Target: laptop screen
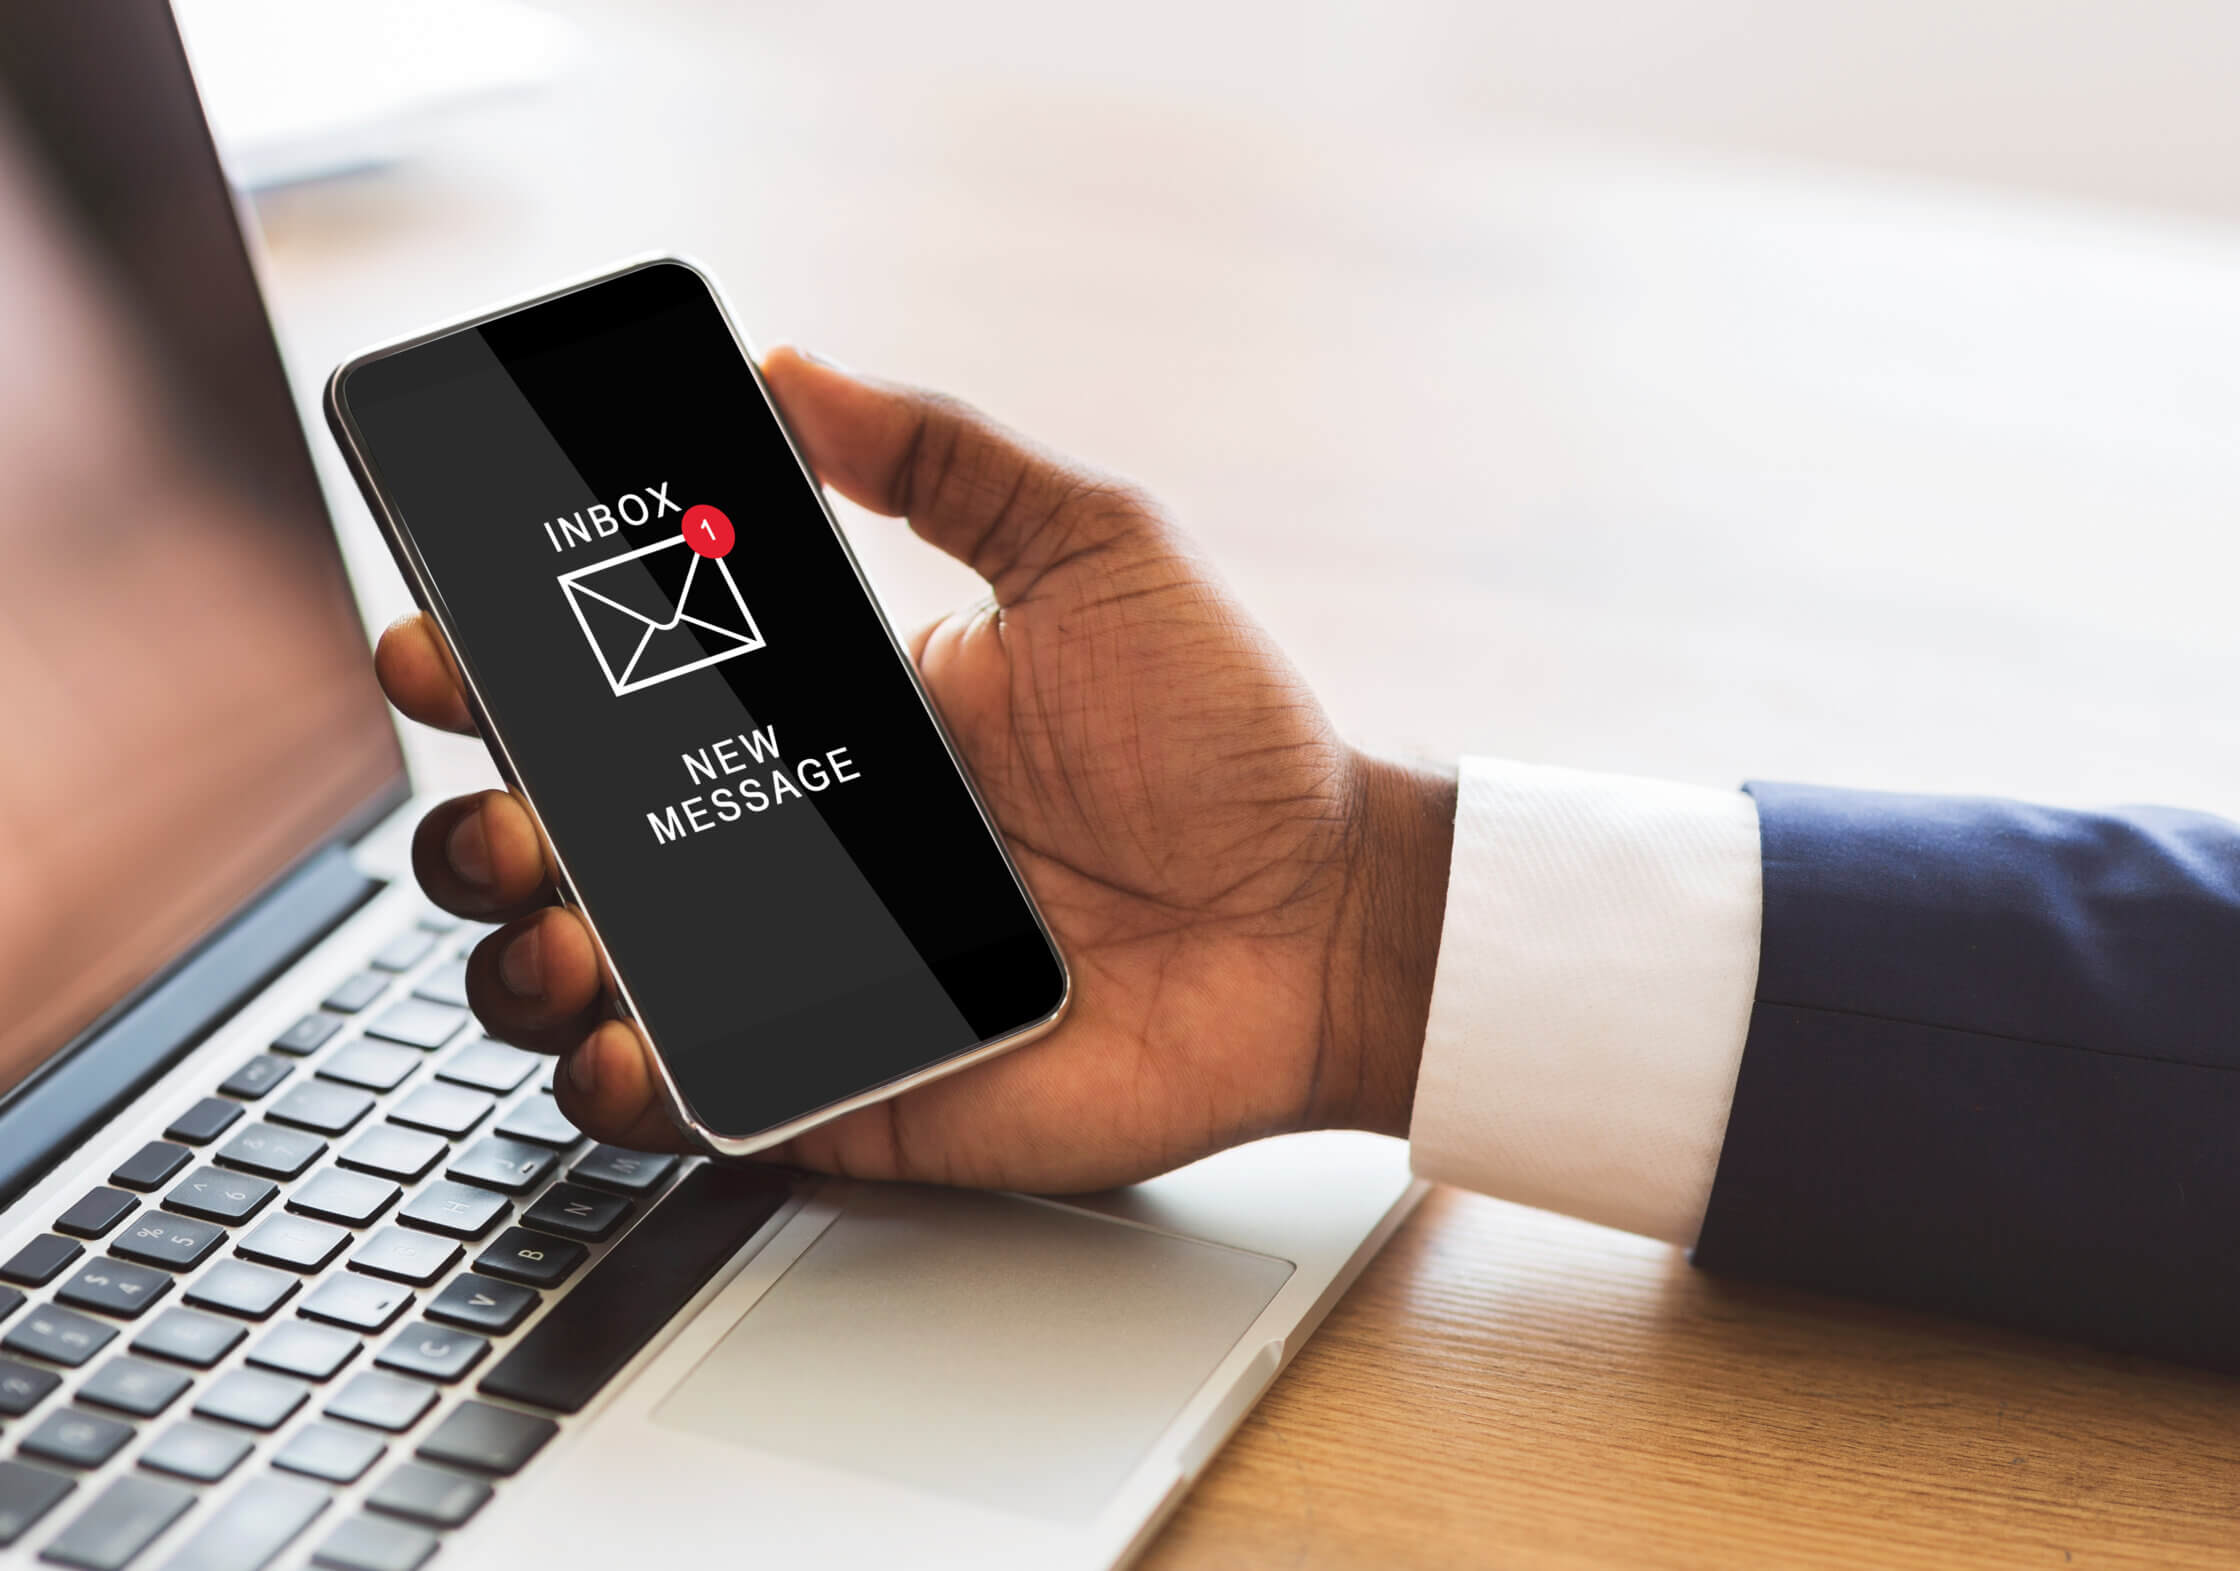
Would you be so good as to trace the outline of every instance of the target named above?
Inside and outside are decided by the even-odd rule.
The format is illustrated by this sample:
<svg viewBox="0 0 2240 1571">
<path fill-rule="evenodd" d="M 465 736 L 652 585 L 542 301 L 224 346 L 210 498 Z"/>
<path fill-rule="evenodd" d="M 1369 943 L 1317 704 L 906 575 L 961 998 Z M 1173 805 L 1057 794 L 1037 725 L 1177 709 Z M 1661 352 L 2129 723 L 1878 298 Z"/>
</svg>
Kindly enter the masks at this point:
<svg viewBox="0 0 2240 1571">
<path fill-rule="evenodd" d="M 310 850 L 401 792 L 403 772 L 304 438 L 167 6 L 158 0 L 0 6 L 0 444 L 0 1082 L 2 1095 Z"/>
</svg>

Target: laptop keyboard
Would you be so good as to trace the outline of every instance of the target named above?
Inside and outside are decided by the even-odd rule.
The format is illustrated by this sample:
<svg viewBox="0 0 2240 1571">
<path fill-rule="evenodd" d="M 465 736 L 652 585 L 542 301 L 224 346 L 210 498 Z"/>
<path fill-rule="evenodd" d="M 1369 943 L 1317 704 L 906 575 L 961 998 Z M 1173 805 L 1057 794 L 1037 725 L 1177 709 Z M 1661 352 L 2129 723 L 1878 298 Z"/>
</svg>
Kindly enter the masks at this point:
<svg viewBox="0 0 2240 1571">
<path fill-rule="evenodd" d="M 779 1209 L 790 1190 L 781 1172 L 592 1145 L 564 1119 L 550 1093 L 553 1061 L 482 1038 L 465 1006 L 464 954 L 485 930 L 433 917 L 390 938 L 307 1015 L 175 1115 L 161 1139 L 142 1146 L 0 1265 L 0 1549 L 37 1547 L 42 1561 L 92 1571 L 250 1571 L 285 1560 L 345 1571 L 417 1571 L 588 1403 Z M 161 1556 L 144 1552 L 177 1525 Z"/>
</svg>

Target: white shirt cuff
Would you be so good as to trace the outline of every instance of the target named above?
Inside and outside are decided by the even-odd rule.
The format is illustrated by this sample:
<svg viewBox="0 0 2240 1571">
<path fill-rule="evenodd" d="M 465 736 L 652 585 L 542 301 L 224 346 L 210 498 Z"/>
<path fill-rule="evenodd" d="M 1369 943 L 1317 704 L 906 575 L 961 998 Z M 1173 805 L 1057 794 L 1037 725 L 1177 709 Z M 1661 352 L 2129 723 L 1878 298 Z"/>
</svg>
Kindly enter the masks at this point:
<svg viewBox="0 0 2240 1571">
<path fill-rule="evenodd" d="M 1756 807 L 1745 793 L 1482 759 L 1463 760 L 1444 928 L 1410 1135 L 1417 1172 L 1503 1198 L 1689 1246 L 1695 1242 L 1708 1203 L 1753 1006 L 1763 892 Z"/>
</svg>

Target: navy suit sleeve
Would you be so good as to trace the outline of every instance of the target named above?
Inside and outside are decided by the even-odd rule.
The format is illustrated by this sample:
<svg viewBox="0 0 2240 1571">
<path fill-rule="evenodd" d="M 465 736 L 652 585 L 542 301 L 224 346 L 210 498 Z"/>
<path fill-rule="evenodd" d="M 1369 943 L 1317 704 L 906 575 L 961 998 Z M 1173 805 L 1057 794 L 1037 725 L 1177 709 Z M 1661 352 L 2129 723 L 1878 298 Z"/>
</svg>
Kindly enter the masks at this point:
<svg viewBox="0 0 2240 1571">
<path fill-rule="evenodd" d="M 2211 817 L 2159 809 L 2071 812 L 2015 804 L 1752 784 L 1763 836 L 1764 912 L 1759 985 L 1728 1129 L 1695 1261 L 1709 1269 L 1989 1320 L 2229 1370 L 2240 1370 L 2240 827 Z"/>
</svg>

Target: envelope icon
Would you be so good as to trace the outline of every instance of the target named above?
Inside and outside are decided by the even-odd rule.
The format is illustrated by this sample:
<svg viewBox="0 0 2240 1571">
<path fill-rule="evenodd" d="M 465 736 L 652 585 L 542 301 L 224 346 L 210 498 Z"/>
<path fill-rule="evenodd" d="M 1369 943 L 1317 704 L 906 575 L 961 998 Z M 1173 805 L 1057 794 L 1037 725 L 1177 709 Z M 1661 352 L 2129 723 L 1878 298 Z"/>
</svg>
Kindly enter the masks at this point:
<svg viewBox="0 0 2240 1571">
<path fill-rule="evenodd" d="M 615 696 L 622 696 L 763 648 L 765 643 L 738 588 L 727 559 L 701 557 L 681 535 L 563 574 L 557 580 Z"/>
</svg>

